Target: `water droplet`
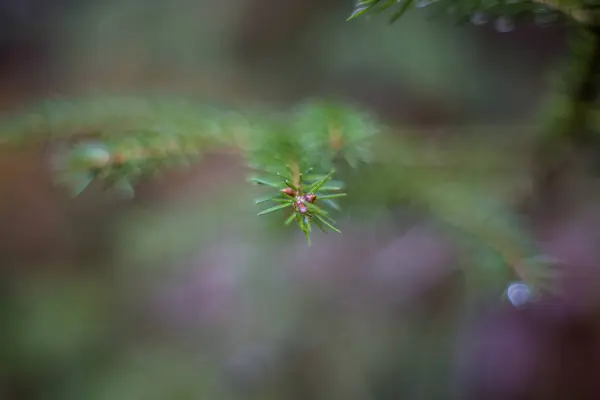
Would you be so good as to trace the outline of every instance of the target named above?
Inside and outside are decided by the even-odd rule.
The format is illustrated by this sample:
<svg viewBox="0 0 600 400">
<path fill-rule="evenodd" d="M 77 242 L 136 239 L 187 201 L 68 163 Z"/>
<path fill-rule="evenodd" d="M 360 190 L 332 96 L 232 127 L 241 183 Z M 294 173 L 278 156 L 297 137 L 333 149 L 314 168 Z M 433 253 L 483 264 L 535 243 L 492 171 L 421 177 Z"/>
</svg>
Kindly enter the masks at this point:
<svg viewBox="0 0 600 400">
<path fill-rule="evenodd" d="M 90 167 L 101 168 L 105 166 L 110 162 L 111 156 L 107 148 L 103 144 L 99 143 L 88 143 L 81 146 L 73 151 L 73 155 L 76 157 L 81 157 L 80 159 L 84 162 Z"/>
<path fill-rule="evenodd" d="M 438 0 L 416 0 L 415 5 L 415 7 L 420 8 L 424 8 L 436 2 Z"/>
<path fill-rule="evenodd" d="M 489 16 L 486 14 L 482 12 L 477 12 L 472 15 L 470 20 L 472 24 L 479 26 L 484 25 L 489 22 Z"/>
<path fill-rule="evenodd" d="M 515 27 L 514 23 L 510 18 L 506 17 L 501 17 L 495 20 L 495 29 L 499 32 L 504 33 L 512 31 Z"/>
<path fill-rule="evenodd" d="M 527 284 L 520 282 L 516 283 L 512 283 L 507 289 L 506 293 L 509 300 L 513 305 L 513 306 L 518 307 L 522 306 L 531 300 L 532 296 L 532 292 L 530 288 Z"/>
<path fill-rule="evenodd" d="M 347 19 L 350 20 L 356 18 L 365 13 L 366 13 L 369 8 L 370 7 L 357 7 Z"/>
</svg>

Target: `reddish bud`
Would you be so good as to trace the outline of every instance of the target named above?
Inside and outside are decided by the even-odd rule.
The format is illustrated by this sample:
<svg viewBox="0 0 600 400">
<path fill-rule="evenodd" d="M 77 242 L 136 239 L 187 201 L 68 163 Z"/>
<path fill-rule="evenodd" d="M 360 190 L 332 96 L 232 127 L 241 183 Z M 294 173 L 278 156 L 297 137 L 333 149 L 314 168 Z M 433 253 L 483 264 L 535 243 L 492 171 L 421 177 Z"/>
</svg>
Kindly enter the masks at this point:
<svg viewBox="0 0 600 400">
<path fill-rule="evenodd" d="M 308 201 L 310 203 L 314 203 L 316 200 L 317 196 L 314 194 L 308 194 L 304 196 L 306 201 Z"/>
<path fill-rule="evenodd" d="M 289 196 L 293 196 L 292 197 L 296 196 L 296 192 L 291 188 L 287 187 L 283 189 L 281 189 L 281 192 Z"/>
<path fill-rule="evenodd" d="M 116 153 L 113 157 L 113 162 L 118 165 L 124 164 L 127 160 L 127 159 L 124 154 L 120 153 Z"/>
</svg>

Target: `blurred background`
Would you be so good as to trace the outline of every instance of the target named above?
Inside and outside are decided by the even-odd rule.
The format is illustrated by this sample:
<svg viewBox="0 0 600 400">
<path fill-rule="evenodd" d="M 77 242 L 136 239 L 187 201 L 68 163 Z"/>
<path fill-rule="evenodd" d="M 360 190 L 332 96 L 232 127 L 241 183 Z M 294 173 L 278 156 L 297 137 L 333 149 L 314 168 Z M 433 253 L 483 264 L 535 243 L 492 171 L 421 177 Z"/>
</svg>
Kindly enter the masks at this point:
<svg viewBox="0 0 600 400">
<path fill-rule="evenodd" d="M 560 302 L 517 309 L 501 296 L 513 276 L 501 265 L 483 272 L 491 283 L 476 296 L 469 296 L 461 271 L 464 255 L 433 218 L 397 207 L 359 218 L 347 213 L 341 224 L 343 236 L 320 236 L 308 250 L 302 235 L 288 234 L 258 219 L 242 161 L 234 155 L 214 154 L 187 170 L 167 172 L 166 179 L 141 184 L 136 200 L 121 202 L 90 189 L 74 200 L 51 181 L 46 146 L 34 143 L 21 149 L 0 148 L 0 400 L 304 399 L 359 400 L 416 399 L 599 399 L 600 383 L 595 378 L 600 359 L 595 302 L 600 237 L 594 199 L 530 224 L 542 248 L 574 272 L 559 278 L 565 295 Z M 347 24 L 354 3 L 347 0 L 103 0 L 0 0 L 0 105 L 8 116 L 42 99 L 100 94 L 180 94 L 241 107 L 264 103 L 276 111 L 310 98 L 331 98 L 360 104 L 392 128 L 424 138 L 460 139 L 460 126 L 483 126 L 480 136 L 494 149 L 494 143 L 520 143 L 531 136 L 541 104 L 552 89 L 548 79 L 565 52 L 565 30 L 563 24 L 468 24 L 461 26 L 445 15 L 433 17 L 425 9 L 412 11 L 394 25 L 386 24 L 385 18 L 363 18 Z M 522 153 L 500 146 L 494 156 L 522 166 Z"/>
</svg>

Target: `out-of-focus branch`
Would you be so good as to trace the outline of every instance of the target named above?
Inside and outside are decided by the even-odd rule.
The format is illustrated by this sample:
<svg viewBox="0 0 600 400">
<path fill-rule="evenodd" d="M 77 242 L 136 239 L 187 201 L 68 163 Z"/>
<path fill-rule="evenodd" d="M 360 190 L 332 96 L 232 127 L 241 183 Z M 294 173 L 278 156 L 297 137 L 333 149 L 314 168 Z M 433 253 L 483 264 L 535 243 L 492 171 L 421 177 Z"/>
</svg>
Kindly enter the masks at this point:
<svg viewBox="0 0 600 400">
<path fill-rule="evenodd" d="M 568 69 L 563 76 L 564 86 L 560 102 L 550 110 L 549 124 L 544 127 L 544 132 L 537 146 L 537 152 L 534 156 L 534 198 L 531 207 L 538 207 L 543 204 L 549 206 L 560 202 L 568 176 L 575 164 L 585 163 L 591 154 L 597 152 L 600 147 L 597 133 L 592 125 L 591 118 L 599 92 L 600 56 L 600 26 L 594 25 L 583 26 L 579 22 L 573 30 L 571 50 L 568 61 Z"/>
<path fill-rule="evenodd" d="M 593 10 L 591 9 L 567 4 L 563 1 L 559 0 L 532 0 L 533 3 L 536 3 L 560 12 L 567 16 L 571 17 L 575 21 L 581 24 L 588 26 L 598 25 L 600 22 L 600 11 Z"/>
</svg>

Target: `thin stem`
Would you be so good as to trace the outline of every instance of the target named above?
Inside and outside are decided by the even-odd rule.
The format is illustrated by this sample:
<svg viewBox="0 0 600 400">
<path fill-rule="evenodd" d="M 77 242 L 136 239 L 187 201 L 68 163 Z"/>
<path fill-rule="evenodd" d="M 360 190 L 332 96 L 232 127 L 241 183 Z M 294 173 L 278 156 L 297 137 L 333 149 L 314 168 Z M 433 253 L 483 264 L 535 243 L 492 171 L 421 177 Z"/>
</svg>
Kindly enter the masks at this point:
<svg viewBox="0 0 600 400">
<path fill-rule="evenodd" d="M 341 149 L 343 144 L 343 140 L 341 132 L 339 126 L 338 126 L 334 124 L 330 124 L 329 129 L 330 142 L 333 149 L 337 151 Z"/>
<path fill-rule="evenodd" d="M 289 166 L 291 171 L 292 177 L 292 184 L 297 188 L 302 191 L 301 182 L 301 173 L 300 168 L 297 162 L 293 161 Z"/>
</svg>

